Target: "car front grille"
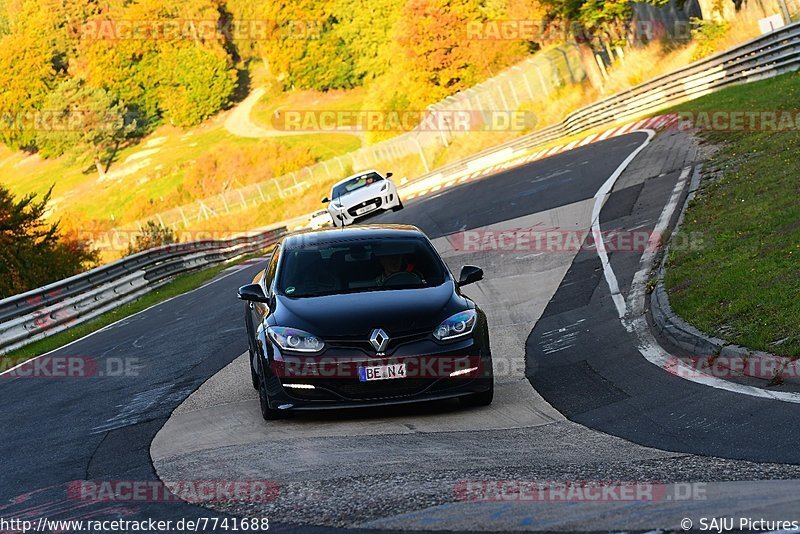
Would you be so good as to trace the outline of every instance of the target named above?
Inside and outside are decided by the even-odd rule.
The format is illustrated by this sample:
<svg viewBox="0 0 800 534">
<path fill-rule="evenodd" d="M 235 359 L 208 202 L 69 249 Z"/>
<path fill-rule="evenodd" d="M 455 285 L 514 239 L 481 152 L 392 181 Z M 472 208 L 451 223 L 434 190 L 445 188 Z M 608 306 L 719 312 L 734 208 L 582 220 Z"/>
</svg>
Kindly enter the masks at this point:
<svg viewBox="0 0 800 534">
<path fill-rule="evenodd" d="M 427 328 L 410 331 L 400 332 L 396 334 L 392 332 L 388 332 L 390 339 L 384 352 L 391 354 L 398 347 L 405 344 L 424 340 L 430 338 L 432 334 L 433 328 Z M 339 349 L 353 349 L 361 351 L 374 356 L 375 350 L 369 341 L 369 334 L 365 333 L 361 338 L 330 337 L 326 338 L 326 342 L 329 347 Z"/>
<path fill-rule="evenodd" d="M 354 217 L 357 216 L 357 210 L 366 207 L 370 206 L 372 209 L 376 209 L 381 206 L 381 198 L 376 198 L 360 203 L 350 208 L 348 211 L 349 214 Z"/>
<path fill-rule="evenodd" d="M 388 398 L 408 396 L 419 394 L 431 386 L 435 380 L 424 378 L 408 378 L 406 379 L 382 380 L 370 382 L 350 381 L 342 380 L 340 384 L 331 384 L 331 389 L 342 396 L 351 399 L 369 399 Z"/>
</svg>

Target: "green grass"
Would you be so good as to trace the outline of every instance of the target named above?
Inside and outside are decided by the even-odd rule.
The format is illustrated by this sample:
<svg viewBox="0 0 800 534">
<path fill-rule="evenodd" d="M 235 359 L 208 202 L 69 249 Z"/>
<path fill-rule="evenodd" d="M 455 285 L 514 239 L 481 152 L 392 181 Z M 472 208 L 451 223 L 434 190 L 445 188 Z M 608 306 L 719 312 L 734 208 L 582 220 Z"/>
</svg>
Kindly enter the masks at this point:
<svg viewBox="0 0 800 534">
<path fill-rule="evenodd" d="M 273 115 L 276 110 L 331 111 L 362 111 L 368 92 L 363 88 L 323 92 L 311 90 L 304 90 L 290 91 L 277 95 L 272 94 L 268 91 L 255 105 L 251 114 L 251 120 L 257 124 L 269 129 L 273 129 L 272 120 Z"/>
<path fill-rule="evenodd" d="M 74 213 L 87 220 L 105 221 L 109 226 L 120 226 L 140 218 L 141 199 L 152 199 L 153 204 L 147 208 L 150 213 L 158 213 L 185 202 L 172 195 L 183 181 L 186 171 L 198 157 L 213 150 L 224 150 L 257 144 L 262 140 L 234 136 L 225 130 L 221 119 L 215 118 L 196 128 L 187 130 L 166 126 L 162 127 L 136 144 L 119 150 L 110 168 L 111 176 L 101 182 L 92 163 L 73 156 L 67 156 L 46 160 L 13 152 L 0 145 L 0 181 L 18 196 L 30 193 L 42 195 L 54 184 L 51 206 L 57 218 Z M 357 150 L 363 143 L 355 134 L 325 133 L 269 138 L 274 142 L 293 147 L 306 147 L 315 159 L 324 160 Z M 130 174 L 113 176 L 119 170 L 138 165 L 139 161 L 147 163 Z M 340 99 L 339 106 L 353 101 L 353 96 L 345 95 Z M 162 142 L 148 146 L 155 141 Z"/>
<path fill-rule="evenodd" d="M 695 199 L 689 204 L 681 231 L 686 236 L 696 232 L 703 236 L 703 245 L 694 249 L 672 251 L 668 259 L 665 281 L 673 310 L 701 330 L 742 346 L 790 357 L 800 357 L 800 207 L 800 132 L 740 132 L 704 132 L 701 137 L 722 147 L 705 165 L 705 180 Z M 677 110 L 709 111 L 718 110 L 796 110 L 800 97 L 800 73 L 791 73 L 777 78 L 734 87 L 681 106 Z"/>
<path fill-rule="evenodd" d="M 56 213 L 77 212 L 91 219 L 110 220 L 113 214 L 117 222 L 129 222 L 120 220 L 120 216 L 137 197 L 159 199 L 174 190 L 183 179 L 184 166 L 216 146 L 232 147 L 258 143 L 253 139 L 239 138 L 228 133 L 217 124 L 191 130 L 191 136 L 176 128 L 161 128 L 138 144 L 120 150 L 110 168 L 111 173 L 138 161 L 149 160 L 147 165 L 130 175 L 99 181 L 94 166 L 68 157 L 46 160 L 31 158 L 19 165 L 24 156 L 17 154 L 0 161 L 0 175 L 3 183 L 18 195 L 30 193 L 43 194 L 51 185 L 55 184 L 53 195 Z M 140 159 L 125 163 L 128 156 L 156 148 L 157 151 Z M 151 147 L 145 146 L 149 141 L 165 137 L 164 143 Z M 157 202 L 154 211 L 161 211 L 172 206 L 159 206 Z"/>
<path fill-rule="evenodd" d="M 361 139 L 356 135 L 326 132 L 317 134 L 297 135 L 271 138 L 272 140 L 290 147 L 301 146 L 307 147 L 313 156 L 320 161 L 324 161 L 330 159 L 358 150 L 362 146 Z"/>
<path fill-rule="evenodd" d="M 173 297 L 197 288 L 215 277 L 231 264 L 225 263 L 209 268 L 179 276 L 167 284 L 147 294 L 136 300 L 111 311 L 91 321 L 77 325 L 67 330 L 35 342 L 0 357 L 0 372 L 26 360 L 56 349 L 113 323 Z M 261 257 L 265 252 L 259 252 L 239 258 L 238 262 L 251 258 Z"/>
<path fill-rule="evenodd" d="M 255 105 L 251 114 L 251 120 L 266 129 L 271 130 L 275 128 L 271 121 L 275 110 L 332 111 L 353 111 L 362 109 L 367 93 L 363 88 L 349 90 L 331 91 L 325 93 L 311 90 L 303 91 L 299 90 L 277 94 L 267 91 Z M 363 147 L 361 139 L 358 135 L 322 131 L 318 133 L 311 132 L 306 135 L 297 135 L 274 137 L 273 140 L 291 146 L 306 146 L 315 157 L 322 161 L 340 156 Z"/>
</svg>

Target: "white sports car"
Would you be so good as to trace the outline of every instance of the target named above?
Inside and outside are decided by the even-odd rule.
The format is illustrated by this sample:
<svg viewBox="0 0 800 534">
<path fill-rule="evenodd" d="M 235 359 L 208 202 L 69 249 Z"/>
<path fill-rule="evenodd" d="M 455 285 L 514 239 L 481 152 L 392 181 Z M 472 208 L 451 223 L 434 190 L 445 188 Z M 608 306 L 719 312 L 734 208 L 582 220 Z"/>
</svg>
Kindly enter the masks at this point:
<svg viewBox="0 0 800 534">
<path fill-rule="evenodd" d="M 396 211 L 402 209 L 403 205 L 398 195 L 396 185 L 389 179 L 393 173 L 387 173 L 386 178 L 373 169 L 352 175 L 334 185 L 331 191 L 330 197 L 326 197 L 321 201 L 328 204 L 327 210 L 330 215 L 334 225 L 339 227 L 351 224 L 362 218 L 380 211 L 392 210 Z"/>
<path fill-rule="evenodd" d="M 316 230 L 328 226 L 332 224 L 332 220 L 329 213 L 324 209 L 313 212 L 309 218 L 308 228 Z"/>
</svg>

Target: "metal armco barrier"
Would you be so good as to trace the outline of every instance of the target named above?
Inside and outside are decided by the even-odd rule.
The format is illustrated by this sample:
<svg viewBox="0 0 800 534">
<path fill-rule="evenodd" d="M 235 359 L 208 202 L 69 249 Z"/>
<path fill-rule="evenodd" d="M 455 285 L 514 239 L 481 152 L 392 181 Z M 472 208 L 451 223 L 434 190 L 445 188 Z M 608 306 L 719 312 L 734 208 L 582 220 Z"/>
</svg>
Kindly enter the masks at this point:
<svg viewBox="0 0 800 534">
<path fill-rule="evenodd" d="M 168 245 L 151 249 L 31 291 L 0 300 L 0 355 L 36 341 L 97 317 L 104 313 L 136 299 L 159 286 L 172 277 L 266 248 L 286 232 L 285 226 L 265 231 L 224 240 L 208 240 Z"/>
<path fill-rule="evenodd" d="M 620 124 L 699 97 L 731 85 L 760 80 L 798 69 L 800 65 L 800 21 L 761 36 L 730 49 L 700 60 L 682 68 L 631 88 L 572 112 L 560 123 L 482 151 L 462 160 L 438 168 L 415 179 L 411 183 L 438 176 L 443 178 L 454 177 L 476 170 L 473 166 L 483 160 L 492 161 L 492 156 L 504 153 L 508 154 L 508 160 L 518 157 L 520 153 L 534 149 L 568 136 L 576 135 L 607 125 Z"/>
<path fill-rule="evenodd" d="M 575 135 L 604 126 L 631 120 L 704 95 L 731 85 L 763 79 L 798 69 L 800 65 L 800 23 L 794 23 L 587 106 L 569 114 L 562 122 L 481 152 L 463 160 L 441 167 L 414 180 L 409 184 L 436 177 L 456 177 L 499 162 L 512 160 L 520 154 L 568 136 Z M 0 354 L 92 318 L 143 294 L 168 277 L 265 247 L 284 232 L 286 228 L 252 236 L 223 241 L 200 241 L 156 248 L 41 288 L 0 301 Z"/>
</svg>

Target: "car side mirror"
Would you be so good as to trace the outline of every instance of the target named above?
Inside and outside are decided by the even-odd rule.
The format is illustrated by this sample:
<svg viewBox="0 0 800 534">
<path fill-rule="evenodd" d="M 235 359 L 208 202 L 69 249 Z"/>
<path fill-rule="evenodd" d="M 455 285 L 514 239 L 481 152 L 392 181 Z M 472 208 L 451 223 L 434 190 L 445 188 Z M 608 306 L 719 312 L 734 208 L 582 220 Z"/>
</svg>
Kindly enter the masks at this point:
<svg viewBox="0 0 800 534">
<path fill-rule="evenodd" d="M 392 172 L 388 172 L 386 175 L 386 178 L 389 178 L 394 175 L 393 174 Z"/>
<path fill-rule="evenodd" d="M 329 203 L 330 201 L 328 197 L 327 196 L 322 199 L 322 203 Z"/>
<path fill-rule="evenodd" d="M 482 269 L 475 266 L 467 265 L 462 267 L 457 285 L 459 287 L 460 287 L 477 282 L 483 279 L 484 274 Z"/>
<path fill-rule="evenodd" d="M 242 300 L 254 302 L 268 302 L 268 298 L 265 294 L 260 284 L 246 284 L 248 285 L 241 286 L 238 291 L 238 298 Z"/>
</svg>

